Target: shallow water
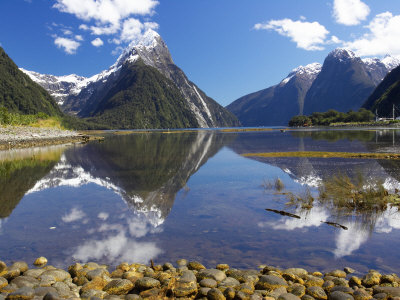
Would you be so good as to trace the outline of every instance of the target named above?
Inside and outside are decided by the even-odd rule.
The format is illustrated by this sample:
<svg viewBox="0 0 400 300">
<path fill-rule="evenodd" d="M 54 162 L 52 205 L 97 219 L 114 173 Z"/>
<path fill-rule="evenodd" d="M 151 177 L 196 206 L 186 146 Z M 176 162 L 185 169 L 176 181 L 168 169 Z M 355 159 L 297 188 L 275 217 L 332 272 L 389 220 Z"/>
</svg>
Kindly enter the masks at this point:
<svg viewBox="0 0 400 300">
<path fill-rule="evenodd" d="M 155 263 L 174 262 L 180 258 L 199 261 L 209 267 L 219 263 L 227 263 L 234 267 L 253 268 L 262 263 L 282 267 L 294 266 L 323 271 L 348 266 L 362 272 L 372 268 L 387 272 L 398 272 L 400 268 L 400 217 L 395 207 L 383 211 L 354 214 L 317 203 L 309 210 L 286 206 L 287 197 L 265 188 L 264 183 L 280 178 L 287 191 L 303 195 L 307 189 L 315 196 L 318 184 L 338 173 L 344 173 L 351 177 L 361 174 L 366 178 L 381 179 L 388 189 L 400 188 L 400 162 L 387 160 L 300 158 L 246 158 L 239 155 L 247 152 L 318 151 L 372 152 L 400 152 L 400 131 L 386 130 L 337 130 L 331 131 L 286 131 L 223 133 L 215 131 L 199 131 L 179 133 L 155 133 L 120 135 L 109 134 L 103 143 L 93 142 L 86 145 L 62 146 L 0 153 L 0 261 L 24 260 L 31 262 L 38 256 L 46 256 L 51 264 L 64 267 L 75 261 L 98 261 L 112 265 L 124 261 L 148 263 L 151 258 Z M 301 219 L 286 217 L 264 210 L 267 208 L 286 211 L 299 215 Z M 349 229 L 345 230 L 327 225 L 325 221 L 337 222 Z"/>
</svg>

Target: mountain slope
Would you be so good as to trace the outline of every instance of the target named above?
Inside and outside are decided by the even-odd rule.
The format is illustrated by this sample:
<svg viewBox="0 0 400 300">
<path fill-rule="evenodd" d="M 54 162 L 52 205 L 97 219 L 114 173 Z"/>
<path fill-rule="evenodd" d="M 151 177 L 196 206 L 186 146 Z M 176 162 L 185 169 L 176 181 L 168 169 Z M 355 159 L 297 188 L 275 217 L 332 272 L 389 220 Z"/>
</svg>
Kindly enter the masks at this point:
<svg viewBox="0 0 400 300">
<path fill-rule="evenodd" d="M 293 115 L 302 114 L 304 105 L 304 98 L 308 90 L 321 69 L 321 65 L 316 62 L 305 67 L 301 66 L 295 69 L 279 84 L 268 88 L 245 96 L 238 99 L 226 107 L 229 110 L 236 115 L 244 126 L 259 126 L 286 125 Z"/>
<path fill-rule="evenodd" d="M 363 107 L 371 110 L 375 112 L 375 109 L 379 116 L 388 117 L 392 115 L 393 104 L 399 107 L 400 103 L 400 66 L 389 73 L 384 79 L 377 87 L 364 104 Z"/>
<path fill-rule="evenodd" d="M 162 81 L 169 82 L 161 89 L 157 87 L 151 88 L 151 84 L 147 83 L 148 89 L 152 91 L 151 99 L 156 102 L 150 104 L 153 106 L 162 99 L 169 101 L 171 95 L 175 94 L 178 89 L 181 98 L 185 99 L 185 105 L 197 122 L 187 122 L 183 120 L 185 127 L 191 127 L 195 124 L 199 127 L 215 127 L 238 126 L 239 122 L 235 116 L 209 97 L 187 78 L 183 71 L 176 66 L 165 43 L 159 35 L 154 30 L 148 30 L 141 38 L 132 42 L 122 53 L 114 65 L 102 72 L 89 78 L 84 78 L 74 75 L 59 77 L 48 75 L 43 75 L 29 71 L 25 71 L 40 84 L 49 90 L 58 100 L 64 111 L 84 117 L 98 117 L 103 108 L 110 108 L 103 103 L 109 100 L 113 102 L 112 107 L 116 108 L 115 98 L 111 100 L 118 92 L 116 87 L 124 86 L 125 91 L 129 88 L 119 81 L 124 79 L 124 76 L 120 77 L 120 73 L 138 63 L 143 64 L 149 68 L 139 67 L 143 70 L 148 70 L 152 75 L 157 77 L 156 83 Z M 136 120 L 133 124 L 113 122 L 113 126 L 119 127 L 136 126 L 140 124 L 146 124 L 146 128 L 158 128 L 160 122 L 153 123 L 148 120 Z M 141 108 L 137 98 L 129 96 L 125 92 L 124 97 L 126 105 L 129 99 Z M 154 120 L 170 114 L 170 112 L 162 112 L 158 110 Z M 176 111 L 177 115 L 186 115 L 186 109 L 182 111 Z M 101 114 L 107 114 L 109 119 L 114 113 L 105 111 Z M 164 79 L 154 75 L 154 71 L 159 72 Z M 173 103 L 161 107 L 162 108 L 168 107 L 172 109 Z M 176 110 L 182 109 L 182 105 L 177 105 Z M 129 110 L 133 112 L 133 105 Z M 146 105 L 150 105 L 148 100 Z M 122 106 L 119 111 L 123 110 Z"/>
<path fill-rule="evenodd" d="M 170 80 L 166 78 L 155 69 L 146 65 L 141 60 L 134 64 L 128 64 L 123 66 L 115 83 L 106 94 L 98 100 L 97 105 L 88 105 L 79 113 L 83 116 L 93 116 L 93 119 L 103 124 L 107 124 L 113 127 L 124 128 L 197 128 L 198 124 L 196 119 L 189 109 L 183 96 Z"/>
<path fill-rule="evenodd" d="M 376 85 L 373 78 L 369 74 L 365 65 L 361 59 L 355 56 L 353 52 L 343 49 L 336 49 L 328 55 L 324 62 L 322 69 L 312 85 L 305 98 L 304 114 L 308 115 L 314 112 L 324 112 L 330 109 L 334 109 L 339 111 L 346 112 L 350 110 L 358 110 L 368 96 L 374 89 Z"/>
<path fill-rule="evenodd" d="M 43 88 L 31 80 L 28 76 L 18 69 L 17 65 L 8 57 L 3 48 L 0 47 L 0 105 L 5 107 L 12 112 L 18 112 L 24 114 L 34 114 L 41 112 L 51 115 L 61 115 L 61 112 L 57 104 L 44 88 Z"/>
</svg>

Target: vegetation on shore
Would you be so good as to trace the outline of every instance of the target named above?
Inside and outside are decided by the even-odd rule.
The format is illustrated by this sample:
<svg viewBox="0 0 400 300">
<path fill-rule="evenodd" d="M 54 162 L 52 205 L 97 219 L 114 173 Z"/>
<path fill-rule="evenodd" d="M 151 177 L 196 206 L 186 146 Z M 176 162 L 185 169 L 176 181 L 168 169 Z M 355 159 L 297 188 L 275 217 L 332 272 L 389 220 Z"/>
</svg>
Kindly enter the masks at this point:
<svg viewBox="0 0 400 300">
<path fill-rule="evenodd" d="M 326 112 L 315 112 L 308 116 L 301 115 L 293 117 L 289 122 L 289 127 L 298 127 L 321 126 L 329 126 L 336 123 L 354 123 L 371 122 L 375 117 L 373 113 L 365 108 L 361 108 L 358 112 L 350 111 L 346 113 L 336 111 L 332 109 Z"/>
<path fill-rule="evenodd" d="M 364 153 L 342 152 L 333 152 L 311 151 L 298 151 L 294 152 L 277 152 L 255 153 L 245 153 L 240 155 L 247 157 L 264 157 L 268 158 L 287 157 L 295 157 L 318 158 L 339 158 L 360 159 L 387 159 L 392 160 L 396 159 L 396 160 L 400 159 L 400 154 L 392 153 Z"/>
</svg>

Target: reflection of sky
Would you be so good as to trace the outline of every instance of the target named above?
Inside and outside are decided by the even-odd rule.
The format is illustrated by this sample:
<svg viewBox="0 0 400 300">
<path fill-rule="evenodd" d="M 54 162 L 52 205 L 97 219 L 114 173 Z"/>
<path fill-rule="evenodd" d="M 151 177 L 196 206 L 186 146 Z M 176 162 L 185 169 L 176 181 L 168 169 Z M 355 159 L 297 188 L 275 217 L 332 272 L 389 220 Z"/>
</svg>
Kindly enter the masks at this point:
<svg viewBox="0 0 400 300">
<path fill-rule="evenodd" d="M 94 227 L 87 230 L 88 238 L 85 238 L 85 242 L 68 250 L 69 254 L 76 259 L 80 261 L 85 262 L 92 260 L 100 260 L 112 264 L 116 264 L 122 261 L 134 261 L 140 263 L 147 263 L 150 259 L 154 259 L 164 251 L 158 248 L 155 242 L 142 242 L 137 240 L 141 238 L 153 233 L 161 232 L 162 228 L 154 228 L 143 215 L 135 215 L 130 217 L 126 217 L 121 220 L 124 223 L 103 223 L 99 226 L 95 228 Z M 62 217 L 62 221 L 76 226 L 80 224 L 90 224 L 95 222 L 89 222 L 87 214 L 82 210 L 77 207 L 73 207 L 70 211 Z M 109 217 L 108 213 L 100 212 L 94 217 L 106 221 Z"/>
<path fill-rule="evenodd" d="M 298 229 L 304 229 L 306 230 L 311 227 L 318 227 L 325 224 L 323 222 L 328 221 L 330 217 L 330 211 L 326 208 L 319 206 L 315 206 L 308 211 L 297 208 L 294 214 L 298 215 L 302 218 L 300 219 L 288 217 L 283 217 L 276 221 L 270 222 L 261 222 L 257 224 L 261 228 L 272 228 L 276 230 L 285 230 L 290 231 Z M 352 221 L 345 221 L 340 224 L 346 226 L 349 230 L 336 229 L 336 239 L 335 237 L 336 248 L 332 251 L 336 258 L 352 255 L 356 251 L 367 241 L 370 236 L 370 233 L 367 226 L 361 221 L 354 220 Z M 400 229 L 400 215 L 397 211 L 397 208 L 390 208 L 378 216 L 375 226 L 375 232 L 380 233 L 389 233 L 394 229 Z"/>
</svg>

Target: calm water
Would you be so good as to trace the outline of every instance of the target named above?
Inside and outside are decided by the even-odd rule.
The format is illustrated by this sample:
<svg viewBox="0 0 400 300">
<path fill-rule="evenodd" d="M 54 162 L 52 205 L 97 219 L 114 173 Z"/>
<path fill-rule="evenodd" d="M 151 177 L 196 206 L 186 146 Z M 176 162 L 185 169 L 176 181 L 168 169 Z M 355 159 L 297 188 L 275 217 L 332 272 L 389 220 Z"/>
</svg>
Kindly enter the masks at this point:
<svg viewBox="0 0 400 300">
<path fill-rule="evenodd" d="M 298 194 L 309 192 L 315 195 L 319 184 L 339 173 L 353 177 L 361 174 L 367 179 L 381 179 L 388 189 L 400 188 L 400 162 L 375 160 L 284 158 L 245 158 L 239 154 L 251 152 L 295 151 L 400 152 L 400 131 L 386 130 L 372 130 L 348 131 L 307 131 L 227 133 L 204 131 L 165 134 L 157 133 L 122 135 L 108 135 L 105 141 L 73 146 L 59 146 L 0 153 L 0 259 L 9 263 L 14 260 L 25 260 L 31 262 L 38 256 L 46 256 L 51 264 L 64 267 L 75 261 L 98 261 L 114 265 L 122 261 L 148 263 L 151 258 L 157 263 L 174 262 L 180 258 L 199 261 L 211 268 L 217 263 L 227 263 L 234 267 L 255 268 L 261 263 L 282 267 L 296 266 L 321 271 L 348 266 L 362 272 L 372 268 L 387 272 L 400 272 L 400 216 L 395 208 L 369 213 L 353 213 L 317 203 L 309 210 L 287 206 L 288 197 L 265 188 L 265 184 L 279 178 L 283 181 L 286 191 Z M 290 218 L 266 211 L 266 208 L 284 210 L 299 215 L 301 219 Z M 349 228 L 345 230 L 327 225 L 325 221 L 337 222 Z"/>
</svg>

